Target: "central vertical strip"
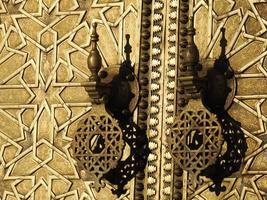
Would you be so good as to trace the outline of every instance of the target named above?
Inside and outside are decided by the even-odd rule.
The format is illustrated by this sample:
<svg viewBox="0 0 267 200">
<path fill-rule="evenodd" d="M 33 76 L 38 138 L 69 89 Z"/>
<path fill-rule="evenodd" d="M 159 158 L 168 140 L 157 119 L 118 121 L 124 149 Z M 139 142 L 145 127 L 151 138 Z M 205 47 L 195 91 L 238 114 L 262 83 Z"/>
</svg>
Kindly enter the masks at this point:
<svg viewBox="0 0 267 200">
<path fill-rule="evenodd" d="M 171 155 L 167 147 L 168 145 L 166 139 L 171 126 L 174 120 L 176 100 L 176 91 L 177 69 L 177 60 L 178 44 L 177 40 L 178 30 L 178 7 L 179 3 L 178 0 L 170 0 L 167 5 L 166 20 L 166 33 L 165 52 L 164 89 L 164 98 L 163 115 L 162 138 L 162 151 L 161 158 L 162 162 L 161 173 L 161 200 L 173 200 L 175 196 L 173 195 L 172 188 L 176 185 L 181 185 L 180 182 L 174 182 L 173 179 L 174 167 Z"/>
<path fill-rule="evenodd" d="M 176 86 L 176 102 L 175 115 L 177 116 L 178 114 L 186 104 L 186 99 L 184 95 L 184 91 L 180 85 L 179 81 L 179 77 L 186 75 L 186 67 L 188 67 L 184 65 L 184 56 L 183 54 L 187 46 L 188 42 L 188 30 L 187 30 L 189 19 L 190 12 L 193 13 L 193 8 L 194 0 L 179 0 L 178 11 L 178 19 L 177 42 L 178 43 L 177 50 L 177 62 L 176 73 L 177 77 Z M 187 174 L 186 172 L 181 169 L 178 165 L 174 163 L 173 178 L 174 185 L 173 186 L 173 199 L 176 200 L 180 200 L 186 198 L 186 193 L 182 192 L 187 191 L 186 187 L 187 183 L 182 181 L 186 180 L 184 178 Z M 190 7 L 191 4 L 191 9 Z"/>
<path fill-rule="evenodd" d="M 164 40 L 165 36 L 165 26 L 166 0 L 154 0 L 152 10 L 152 24 L 151 31 L 152 29 L 151 46 L 150 59 L 151 68 L 150 87 L 151 85 L 150 91 L 149 102 L 150 106 L 149 125 L 148 129 L 149 141 L 150 154 L 148 158 L 148 165 L 146 173 L 147 187 L 147 199 L 152 200 L 159 200 L 160 196 L 161 180 L 160 181 L 161 173 L 161 156 L 162 136 L 163 114 L 164 77 L 164 50 L 165 44 Z"/>
<path fill-rule="evenodd" d="M 149 80 L 151 75 L 150 58 L 151 44 L 150 40 L 151 36 L 151 14 L 152 0 L 143 0 L 142 3 L 142 12 L 140 17 L 141 25 L 140 30 L 141 34 L 140 41 L 140 47 L 139 71 L 138 75 L 140 86 L 140 102 L 138 108 L 138 124 L 142 130 L 147 130 L 148 119 L 149 115 L 149 99 L 150 87 Z M 135 180 L 135 187 L 134 200 L 144 200 L 146 191 L 146 186 L 145 173 L 144 171 L 138 173 Z"/>
</svg>

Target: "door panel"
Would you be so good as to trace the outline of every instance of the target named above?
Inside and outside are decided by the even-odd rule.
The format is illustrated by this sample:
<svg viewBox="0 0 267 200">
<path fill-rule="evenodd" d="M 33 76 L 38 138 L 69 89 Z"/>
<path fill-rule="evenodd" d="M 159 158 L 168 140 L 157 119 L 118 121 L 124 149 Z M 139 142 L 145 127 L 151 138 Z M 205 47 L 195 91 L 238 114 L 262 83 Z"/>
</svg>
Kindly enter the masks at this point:
<svg viewBox="0 0 267 200">
<path fill-rule="evenodd" d="M 226 28 L 225 37 L 227 41 L 226 55 L 234 72 L 237 85 L 233 93 L 233 100 L 228 112 L 233 119 L 240 123 L 248 148 L 243 162 L 239 170 L 223 181 L 226 190 L 217 196 L 208 189 L 213 185 L 212 180 L 202 177 L 205 182 L 194 189 L 189 183 L 188 171 L 181 170 L 174 161 L 168 148 L 167 137 L 175 118 L 179 113 L 177 88 L 179 73 L 180 22 L 185 20 L 180 14 L 182 0 L 116 0 L 85 0 L 38 0 L 16 0 L 8 1 L 0 0 L 0 166 L 0 199 L 84 199 L 97 200 L 108 199 L 167 200 L 188 199 L 201 200 L 205 199 L 250 200 L 267 198 L 266 157 L 267 87 L 267 72 L 266 47 L 267 3 L 262 0 L 199 0 L 189 1 L 193 8 L 188 12 L 194 15 L 196 32 L 195 41 L 199 49 L 201 61 L 205 69 L 211 66 L 205 66 L 206 60 L 214 61 L 221 53 L 220 41 L 222 36 L 220 28 Z M 131 58 L 140 83 L 140 103 L 135 115 L 135 120 L 141 128 L 147 128 L 150 152 L 146 169 L 126 186 L 127 193 L 119 198 L 112 194 L 113 186 L 109 184 L 98 193 L 90 186 L 90 182 L 82 180 L 70 151 L 70 145 L 75 133 L 79 120 L 91 110 L 90 100 L 82 84 L 88 80 L 90 73 L 87 67 L 87 58 L 89 54 L 91 25 L 94 21 L 99 25 L 97 29 L 100 39 L 98 47 L 105 67 L 119 64 L 124 59 L 125 34 L 130 34 L 132 49 Z M 201 100 L 190 100 L 188 107 L 194 109 Z M 223 149 L 228 148 L 225 143 Z"/>
<path fill-rule="evenodd" d="M 70 155 L 70 144 L 76 130 L 79 119 L 91 110 L 91 105 L 88 95 L 81 84 L 89 79 L 89 71 L 87 65 L 87 58 L 89 53 L 91 26 L 93 22 L 99 23 L 98 32 L 100 36 L 99 49 L 103 58 L 103 67 L 119 64 L 123 58 L 123 48 L 125 44 L 125 33 L 131 34 L 132 51 L 131 58 L 137 67 L 139 61 L 140 13 L 141 5 L 140 1 L 78 1 L 74 0 L 6 1 L 1 0 L 0 29 L 1 34 L 0 67 L 0 142 L 1 146 L 0 161 L 0 199 L 117 199 L 111 192 L 112 186 L 108 185 L 100 193 L 96 193 L 89 182 L 85 182 L 81 179 L 74 160 Z M 129 184 L 127 193 L 120 199 L 133 199 L 133 184 Z"/>
<path fill-rule="evenodd" d="M 226 191 L 217 196 L 209 191 L 208 187 L 211 182 L 207 181 L 196 190 L 194 192 L 187 187 L 188 199 L 266 199 L 266 175 L 265 145 L 266 137 L 266 98 L 267 88 L 266 75 L 267 69 L 265 60 L 266 54 L 266 24 L 265 17 L 267 4 L 263 1 L 218 1 L 194 1 L 194 10 L 195 26 L 197 31 L 196 38 L 196 42 L 199 48 L 201 57 L 203 59 L 220 57 L 220 48 L 221 28 L 223 27 L 227 30 L 225 35 L 227 42 L 226 55 L 234 72 L 237 83 L 236 91 L 233 103 L 228 112 L 237 121 L 241 123 L 241 128 L 245 135 L 248 148 L 242 165 L 239 171 L 227 178 L 223 183 L 226 187 Z"/>
</svg>

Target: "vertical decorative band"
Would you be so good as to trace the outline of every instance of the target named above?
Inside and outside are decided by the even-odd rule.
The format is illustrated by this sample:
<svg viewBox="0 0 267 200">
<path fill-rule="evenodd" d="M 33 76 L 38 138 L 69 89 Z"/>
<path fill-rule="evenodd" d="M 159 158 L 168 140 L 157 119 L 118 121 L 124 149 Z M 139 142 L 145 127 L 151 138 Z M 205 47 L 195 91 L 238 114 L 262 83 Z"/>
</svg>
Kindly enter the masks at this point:
<svg viewBox="0 0 267 200">
<path fill-rule="evenodd" d="M 179 19 L 178 32 L 177 37 L 178 35 L 178 46 L 177 65 L 179 70 L 177 71 L 178 73 L 178 77 L 185 75 L 186 75 L 187 67 L 184 63 L 184 56 L 183 54 L 188 44 L 188 28 L 187 30 L 189 19 L 189 0 L 179 0 L 179 6 L 178 10 L 179 14 L 178 13 Z M 179 200 L 183 199 L 182 191 L 183 189 L 183 172 L 181 168 L 176 165 L 174 165 L 173 182 L 174 182 L 173 189 L 173 199 L 175 200 Z M 181 111 L 182 108 L 187 105 L 187 98 L 184 98 L 184 94 L 185 92 L 178 80 L 177 85 L 177 103 L 176 114 Z"/>
<path fill-rule="evenodd" d="M 162 135 L 163 113 L 162 115 L 163 107 L 163 93 L 164 89 L 163 85 L 164 59 L 164 42 L 165 30 L 164 26 L 165 20 L 164 21 L 165 4 L 164 0 L 153 0 L 153 7 L 152 17 L 153 21 L 152 28 L 152 36 L 151 41 L 152 45 L 151 58 L 151 73 L 150 82 L 151 92 L 149 98 L 150 105 L 149 126 L 148 132 L 149 134 L 149 142 L 150 154 L 148 158 L 148 165 L 146 177 L 147 179 L 147 199 L 156 200 L 160 199 L 160 186 L 161 182 L 160 178 L 161 168 L 161 153 Z"/>
<path fill-rule="evenodd" d="M 167 12 L 166 27 L 167 25 L 166 33 L 165 50 L 166 48 L 165 59 L 167 61 L 165 64 L 164 95 L 164 99 L 163 122 L 162 141 L 163 141 L 161 158 L 162 162 L 161 173 L 161 199 L 166 200 L 173 200 L 177 195 L 173 193 L 173 187 L 178 184 L 173 180 L 174 176 L 174 172 L 181 171 L 180 169 L 175 169 L 170 152 L 167 148 L 167 144 L 166 137 L 172 124 L 173 124 L 174 120 L 176 106 L 177 72 L 177 62 L 178 42 L 177 38 L 178 32 L 178 10 L 179 0 L 170 0 L 168 4 Z M 183 186 L 179 183 L 179 187 Z"/>
<path fill-rule="evenodd" d="M 150 68 L 149 69 L 150 61 L 150 52 L 151 24 L 151 14 L 152 0 L 142 0 L 142 6 L 141 27 L 140 50 L 139 71 L 140 94 L 140 102 L 138 108 L 138 125 L 143 129 L 147 129 L 148 119 L 148 100 L 150 85 L 149 87 Z M 135 187 L 134 200 L 143 200 L 144 198 L 145 184 L 144 186 L 145 176 L 145 172 L 139 172 L 136 177 L 135 182 Z"/>
</svg>

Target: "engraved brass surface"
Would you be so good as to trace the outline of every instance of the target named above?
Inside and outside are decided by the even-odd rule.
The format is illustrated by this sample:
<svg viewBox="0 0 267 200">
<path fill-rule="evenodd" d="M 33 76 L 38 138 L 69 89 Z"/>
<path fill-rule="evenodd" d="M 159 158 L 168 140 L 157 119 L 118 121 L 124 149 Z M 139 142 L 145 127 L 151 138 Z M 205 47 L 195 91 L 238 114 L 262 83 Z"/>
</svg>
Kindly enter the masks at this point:
<svg viewBox="0 0 267 200">
<path fill-rule="evenodd" d="M 199 200 L 264 200 L 267 195 L 266 141 L 267 105 L 267 71 L 266 48 L 267 4 L 265 0 L 193 0 L 193 9 L 189 10 L 194 14 L 196 33 L 195 41 L 199 49 L 200 59 L 217 59 L 222 51 L 219 44 L 222 26 L 226 29 L 225 36 L 228 41 L 226 53 L 236 78 L 237 88 L 229 113 L 240 125 L 248 147 L 240 170 L 224 180 L 222 184 L 226 189 L 217 196 L 209 188 L 213 182 L 203 176 L 204 182 L 197 190 L 188 185 L 188 174 L 175 165 L 166 144 L 166 133 L 173 123 L 177 108 L 176 86 L 178 73 L 176 67 L 179 60 L 177 38 L 187 33 L 178 24 L 179 20 L 186 21 L 178 12 L 180 0 L 59 0 L 0 0 L 0 195 L 2 199 L 68 199 L 112 200 L 118 197 L 112 194 L 113 185 L 107 183 L 107 187 L 98 193 L 91 187 L 89 182 L 81 180 L 70 152 L 72 139 L 80 119 L 90 111 L 91 105 L 83 84 L 91 75 L 87 67 L 87 58 L 89 53 L 91 26 L 93 21 L 99 23 L 99 34 L 103 37 L 98 46 L 103 62 L 103 67 L 119 64 L 123 57 L 123 48 L 126 43 L 124 36 L 128 32 L 132 37 L 132 58 L 140 83 L 140 103 L 136 117 L 142 128 L 148 128 L 149 148 L 148 164 L 144 172 L 139 174 L 137 179 L 126 185 L 127 192 L 119 199 L 127 200 L 138 199 L 159 200 L 188 199 Z M 194 101 L 189 104 L 190 108 L 199 108 Z M 226 151 L 228 145 L 224 144 L 221 150 Z M 231 120 L 228 127 L 236 127 Z M 188 11 L 188 6 L 181 8 Z M 239 151 L 237 146 L 234 150 Z"/>
<path fill-rule="evenodd" d="M 201 171 L 205 169 L 215 161 L 220 152 L 222 143 L 222 128 L 215 115 L 203 108 L 202 110 L 194 110 L 186 109 L 182 110 L 176 118 L 174 124 L 173 124 L 169 134 L 168 139 L 170 151 L 174 157 L 175 162 L 184 170 L 190 171 L 190 184 L 196 188 L 198 184 L 202 184 L 199 178 Z"/>
<path fill-rule="evenodd" d="M 196 43 L 199 48 L 201 59 L 218 58 L 221 52 L 220 47 L 221 28 L 225 28 L 225 37 L 228 41 L 226 49 L 226 57 L 228 58 L 236 79 L 237 87 L 236 93 L 233 99 L 233 103 L 228 112 L 231 117 L 240 123 L 241 130 L 244 134 L 245 139 L 239 138 L 247 143 L 247 150 L 243 161 L 240 170 L 224 181 L 225 191 L 221 193 L 217 196 L 208 190 L 208 186 L 210 183 L 207 179 L 204 184 L 196 190 L 195 190 L 188 185 L 186 199 L 226 199 L 243 200 L 266 199 L 266 164 L 264 157 L 265 153 L 266 133 L 266 111 L 266 84 L 266 50 L 265 46 L 266 38 L 266 9 L 267 3 L 264 1 L 250 1 L 246 0 L 226 1 L 215 0 L 211 1 L 194 1 L 193 10 L 194 17 L 196 21 L 195 26 L 197 30 L 196 39 Z M 237 131 L 234 137 L 238 140 L 241 131 Z M 244 147 L 239 153 L 244 153 Z M 229 125 L 234 122 L 230 120 Z M 186 176 L 183 181 L 186 182 Z"/>
<path fill-rule="evenodd" d="M 102 199 L 118 199 L 112 192 L 113 187 L 110 183 L 99 194 L 90 186 L 90 182 L 82 180 L 77 170 L 75 161 L 70 153 L 72 140 L 76 131 L 79 122 L 91 109 L 91 103 L 83 84 L 89 79 L 90 73 L 87 66 L 87 60 L 90 49 L 90 36 L 92 29 L 92 22 L 98 23 L 98 32 L 102 39 L 99 43 L 98 48 L 103 59 L 103 67 L 119 64 L 124 59 L 123 50 L 126 43 L 125 34 L 132 34 L 131 41 L 135 41 L 132 48 L 131 60 L 137 67 L 139 60 L 139 44 L 140 32 L 139 28 L 141 11 L 141 2 L 136 0 L 126 1 L 88 0 L 0 0 L 0 135 L 0 199 L 83 199 L 97 200 Z M 127 192 L 120 199 L 133 199 L 134 189 L 133 180 L 127 187 Z"/>
</svg>

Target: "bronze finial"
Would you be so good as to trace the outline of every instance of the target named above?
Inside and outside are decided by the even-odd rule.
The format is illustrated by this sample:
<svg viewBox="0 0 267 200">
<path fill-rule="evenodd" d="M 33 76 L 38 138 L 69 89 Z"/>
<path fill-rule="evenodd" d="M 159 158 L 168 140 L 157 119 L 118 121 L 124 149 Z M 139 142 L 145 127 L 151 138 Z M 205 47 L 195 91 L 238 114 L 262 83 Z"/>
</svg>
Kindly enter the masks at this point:
<svg viewBox="0 0 267 200">
<path fill-rule="evenodd" d="M 131 71 L 127 71 L 131 73 L 132 72 L 133 72 L 133 69 L 131 60 L 130 55 L 132 51 L 132 46 L 130 44 L 130 35 L 128 34 L 126 34 L 126 43 L 124 47 L 124 52 L 126 56 L 126 60 L 123 62 L 121 66 L 124 68 L 127 68 L 131 70 Z M 131 74 L 128 78 L 131 78 L 127 80 L 132 80 L 134 79 Z"/>
<path fill-rule="evenodd" d="M 222 36 L 221 41 L 220 39 L 221 53 L 220 57 L 226 59 L 226 51 L 227 41 L 225 37 L 225 28 L 221 28 Z"/>
<path fill-rule="evenodd" d="M 225 35 L 225 28 L 221 28 L 221 30 L 222 36 L 220 42 L 221 49 L 221 53 L 218 59 L 217 58 L 214 64 L 214 68 L 220 71 L 222 72 L 220 73 L 225 73 L 227 79 L 228 79 L 232 78 L 234 74 L 233 73 L 231 69 L 230 71 L 230 63 L 228 59 L 227 58 L 226 53 L 227 41 Z"/>
<path fill-rule="evenodd" d="M 183 50 L 183 55 L 184 59 L 182 65 L 183 63 L 184 68 L 183 75 L 179 77 L 180 83 L 183 88 L 184 88 L 187 98 L 197 98 L 199 97 L 199 93 L 198 76 L 197 72 L 200 70 L 199 57 L 199 52 L 197 47 L 194 41 L 195 30 L 193 21 L 193 17 L 190 17 L 189 21 L 189 25 L 187 29 L 188 36 L 187 39 L 187 44 L 184 51 Z M 184 99 L 179 101 L 179 105 L 183 107 L 183 106 L 187 104 L 186 100 Z"/>
<path fill-rule="evenodd" d="M 130 38 L 130 35 L 128 34 L 126 34 L 126 44 L 124 50 L 124 51 L 126 55 L 126 61 L 131 62 L 130 57 L 130 53 L 132 52 L 132 48 L 130 44 L 130 40 L 129 42 Z"/>
<path fill-rule="evenodd" d="M 191 39 L 193 35 L 193 38 L 196 32 L 194 31 L 196 31 L 194 27 L 194 21 L 193 16 L 190 16 L 189 19 L 189 23 L 187 31 L 188 31 L 188 35 L 191 36 Z"/>
<path fill-rule="evenodd" d="M 91 70 L 91 75 L 89 79 L 91 81 L 93 81 L 98 82 L 99 80 L 98 73 L 101 68 L 102 62 L 102 61 L 101 57 L 97 48 L 97 43 L 99 40 L 99 36 L 96 31 L 97 25 L 98 24 L 94 23 L 92 25 L 93 28 L 91 36 L 91 50 L 88 59 L 88 65 L 90 72 Z"/>
<path fill-rule="evenodd" d="M 98 84 L 100 80 L 98 73 L 101 68 L 102 64 L 102 60 L 98 50 L 97 47 L 97 43 L 99 40 L 99 36 L 96 31 L 97 25 L 98 24 L 94 23 L 92 25 L 93 28 L 91 36 L 91 50 L 89 54 L 88 61 L 88 67 L 91 73 L 90 77 L 89 78 L 90 85 L 86 88 L 86 90 L 91 98 L 92 98 L 92 102 L 97 103 L 101 102 L 100 101 L 100 98 L 101 96 L 97 90 Z"/>
<path fill-rule="evenodd" d="M 188 43 L 185 52 L 184 56 L 185 60 L 184 62 L 187 66 L 188 71 L 194 71 L 194 69 L 199 63 L 199 52 L 197 47 L 194 41 L 195 31 L 193 19 L 193 17 L 190 17 L 189 21 L 188 32 Z"/>
</svg>

